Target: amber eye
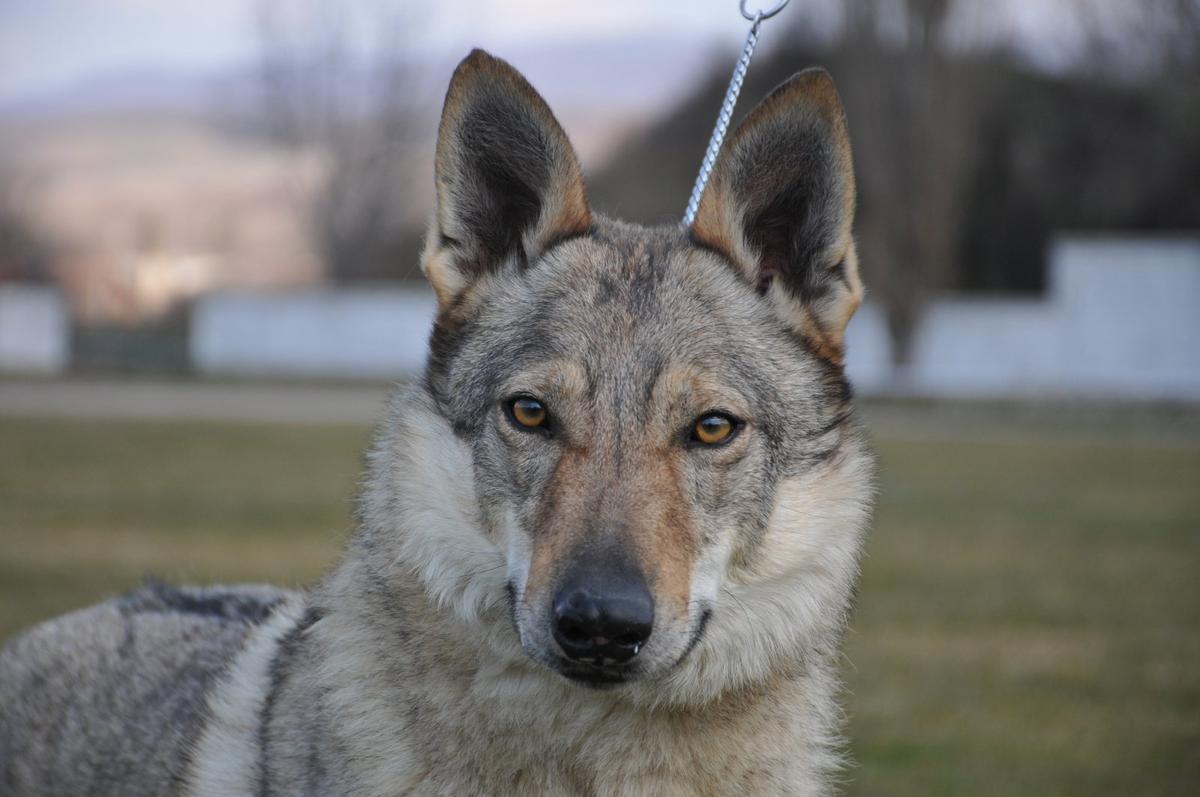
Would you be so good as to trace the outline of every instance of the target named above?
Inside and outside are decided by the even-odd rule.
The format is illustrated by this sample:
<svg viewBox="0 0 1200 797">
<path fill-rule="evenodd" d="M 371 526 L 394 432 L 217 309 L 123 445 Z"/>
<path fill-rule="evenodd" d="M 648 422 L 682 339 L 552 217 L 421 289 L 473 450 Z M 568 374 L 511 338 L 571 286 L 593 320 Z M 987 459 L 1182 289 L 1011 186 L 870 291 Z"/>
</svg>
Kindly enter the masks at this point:
<svg viewBox="0 0 1200 797">
<path fill-rule="evenodd" d="M 736 429 L 736 424 L 734 420 L 726 415 L 718 413 L 711 413 L 698 419 L 693 428 L 693 440 L 706 445 L 718 445 L 725 442 L 731 438 Z"/>
<path fill-rule="evenodd" d="M 543 404 L 535 399 L 528 397 L 519 397 L 512 400 L 509 406 L 510 414 L 513 419 L 519 426 L 531 429 L 543 427 L 547 419 L 547 413 Z"/>
</svg>

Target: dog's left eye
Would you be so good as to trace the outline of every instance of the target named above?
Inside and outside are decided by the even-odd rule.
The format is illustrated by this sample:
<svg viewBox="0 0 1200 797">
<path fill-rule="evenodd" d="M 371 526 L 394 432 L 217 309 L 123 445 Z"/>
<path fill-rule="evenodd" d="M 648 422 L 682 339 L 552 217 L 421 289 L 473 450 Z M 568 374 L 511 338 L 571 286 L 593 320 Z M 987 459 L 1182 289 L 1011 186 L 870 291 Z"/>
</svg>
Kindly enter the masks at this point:
<svg viewBox="0 0 1200 797">
<path fill-rule="evenodd" d="M 509 415 L 519 428 L 532 430 L 546 427 L 548 414 L 544 405 L 536 399 L 526 396 L 521 396 L 510 400 L 508 404 Z"/>
<path fill-rule="evenodd" d="M 708 446 L 716 446 L 727 442 L 735 436 L 740 425 L 737 420 L 723 413 L 709 413 L 697 419 L 692 430 L 692 441 Z"/>
</svg>

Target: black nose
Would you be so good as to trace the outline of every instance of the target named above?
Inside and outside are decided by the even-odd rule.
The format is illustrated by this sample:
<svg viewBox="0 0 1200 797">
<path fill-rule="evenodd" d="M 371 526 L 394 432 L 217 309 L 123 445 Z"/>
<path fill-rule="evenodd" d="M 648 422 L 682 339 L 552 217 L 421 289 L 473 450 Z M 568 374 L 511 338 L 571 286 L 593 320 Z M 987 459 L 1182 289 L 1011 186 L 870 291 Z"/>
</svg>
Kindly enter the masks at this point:
<svg viewBox="0 0 1200 797">
<path fill-rule="evenodd" d="M 553 635 L 565 655 L 572 660 L 596 664 L 623 664 L 634 658 L 650 637 L 654 618 L 653 599 L 642 578 L 615 577 L 597 573 L 566 580 L 555 596 L 553 607 Z"/>
</svg>

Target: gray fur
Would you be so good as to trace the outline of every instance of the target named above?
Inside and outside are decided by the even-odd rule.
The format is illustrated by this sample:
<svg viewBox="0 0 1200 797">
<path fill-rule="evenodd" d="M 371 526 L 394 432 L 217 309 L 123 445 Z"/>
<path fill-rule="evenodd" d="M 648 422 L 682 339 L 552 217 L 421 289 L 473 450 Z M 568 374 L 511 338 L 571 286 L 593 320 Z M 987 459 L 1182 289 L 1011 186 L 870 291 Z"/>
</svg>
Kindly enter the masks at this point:
<svg viewBox="0 0 1200 797">
<path fill-rule="evenodd" d="M 780 91 L 734 135 L 696 229 L 638 227 L 595 215 L 586 204 L 574 154 L 544 103 L 510 66 L 474 52 L 452 80 L 438 146 L 439 205 L 423 261 L 440 305 L 424 379 L 398 393 L 370 451 L 356 534 L 331 575 L 305 595 L 246 588 L 222 592 L 153 588 L 38 627 L 0 651 L 0 780 L 5 794 L 366 795 L 415 794 L 827 794 L 841 760 L 836 656 L 848 616 L 871 495 L 871 460 L 855 421 L 840 358 L 840 332 L 858 300 L 845 187 L 853 185 L 840 113 L 829 79 L 807 73 Z M 582 670 L 564 659 L 549 632 L 551 595 L 572 565 L 618 561 L 643 573 L 656 602 L 654 631 L 631 665 L 617 670 Z M 784 207 L 823 208 L 783 231 L 784 247 L 768 252 L 752 208 L 767 184 L 773 193 L 818 191 L 822 197 L 787 196 Z M 786 162 L 816 164 L 812 180 L 764 180 L 748 155 L 792 141 L 813 151 Z M 721 446 L 700 446 L 690 434 L 696 419 L 714 410 L 736 417 L 739 431 Z M 506 414 L 513 395 L 534 395 L 549 408 L 550 425 L 530 432 Z M 845 291 L 796 289 L 812 282 L 816 250 Z M 770 218 L 772 235 L 791 222 L 787 213 Z"/>
<path fill-rule="evenodd" d="M 55 619 L 12 640 L 0 655 L 0 795 L 153 795 L 171 792 L 188 764 L 189 746 L 202 724 L 206 693 L 240 647 L 248 633 L 286 593 L 269 587 L 178 589 L 155 584 L 120 598 Z"/>
</svg>

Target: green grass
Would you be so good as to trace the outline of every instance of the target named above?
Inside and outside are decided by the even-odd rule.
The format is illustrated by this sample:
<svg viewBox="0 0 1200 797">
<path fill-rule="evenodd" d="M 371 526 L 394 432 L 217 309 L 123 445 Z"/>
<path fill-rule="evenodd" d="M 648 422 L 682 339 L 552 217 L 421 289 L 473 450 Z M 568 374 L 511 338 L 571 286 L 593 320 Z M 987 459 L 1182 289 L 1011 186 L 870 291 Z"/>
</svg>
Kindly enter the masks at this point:
<svg viewBox="0 0 1200 797">
<path fill-rule="evenodd" d="M 361 428 L 203 423 L 35 420 L 0 418 L 0 638 L 33 621 L 124 591 L 151 575 L 179 582 L 250 581 L 301 584 L 316 578 L 337 554 L 341 540 L 352 528 L 353 498 L 369 431 Z"/>
<path fill-rule="evenodd" d="M 1200 449 L 1056 439 L 1051 434 L 1036 440 L 952 442 L 881 440 L 882 492 L 846 658 L 852 751 L 859 764 L 848 774 L 848 793 L 859 795 L 1185 795 L 1200 789 Z M 353 521 L 351 500 L 368 431 L 351 427 L 2 419 L 0 423 L 0 638 L 42 618 L 118 593 L 151 574 L 182 582 L 250 580 L 297 584 L 315 578 L 334 558 Z"/>
</svg>

